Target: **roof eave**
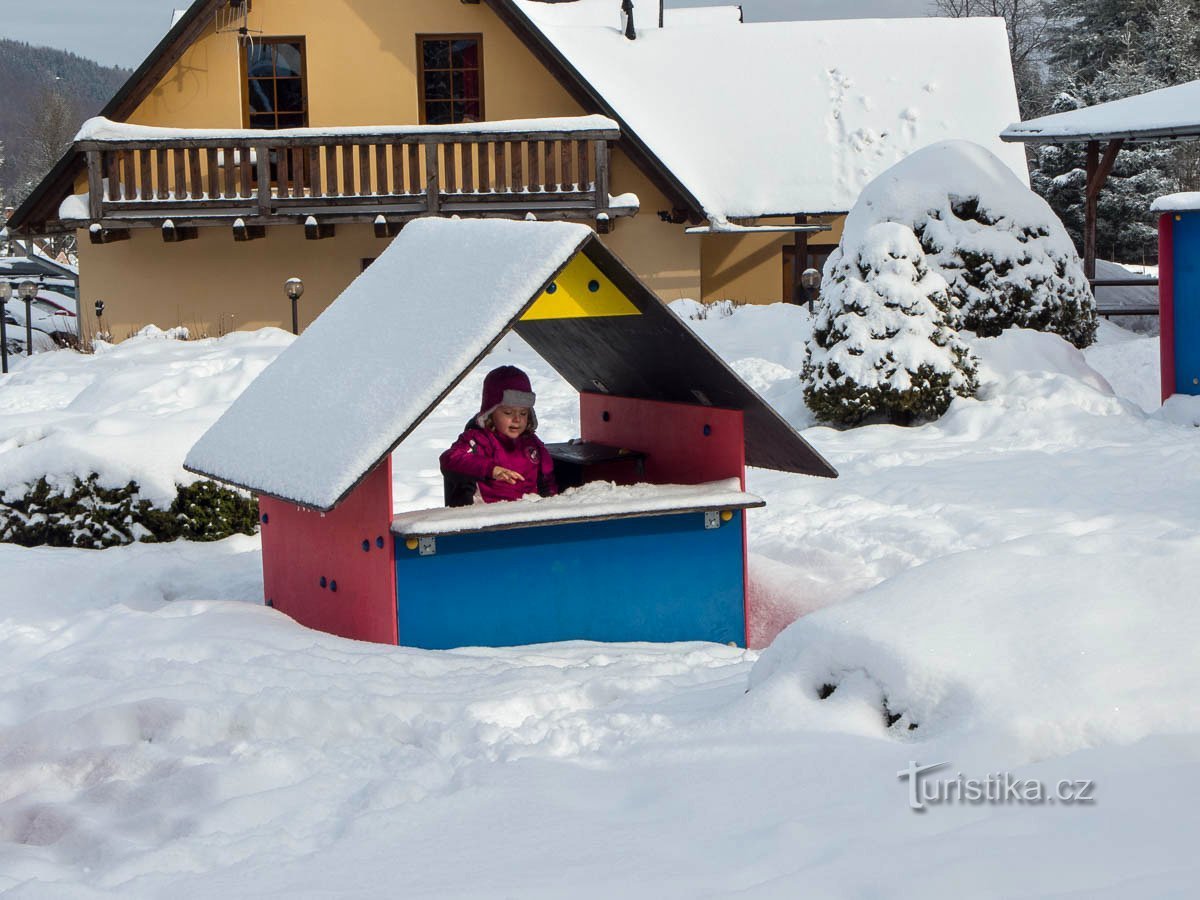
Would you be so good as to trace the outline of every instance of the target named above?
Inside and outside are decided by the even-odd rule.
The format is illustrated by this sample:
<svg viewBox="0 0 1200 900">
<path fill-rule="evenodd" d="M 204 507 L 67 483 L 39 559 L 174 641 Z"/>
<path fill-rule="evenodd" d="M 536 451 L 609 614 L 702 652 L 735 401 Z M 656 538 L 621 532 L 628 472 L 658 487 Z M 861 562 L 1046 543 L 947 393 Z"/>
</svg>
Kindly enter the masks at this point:
<svg viewBox="0 0 1200 900">
<path fill-rule="evenodd" d="M 1047 132 L 1026 132 L 1010 129 L 1006 130 L 999 135 L 1002 141 L 1012 143 L 1043 144 L 1084 143 L 1094 141 L 1104 141 L 1120 139 L 1129 142 L 1160 140 L 1200 139 L 1200 123 L 1191 125 L 1150 129 L 1127 129 L 1123 130 L 1063 133 Z"/>
</svg>

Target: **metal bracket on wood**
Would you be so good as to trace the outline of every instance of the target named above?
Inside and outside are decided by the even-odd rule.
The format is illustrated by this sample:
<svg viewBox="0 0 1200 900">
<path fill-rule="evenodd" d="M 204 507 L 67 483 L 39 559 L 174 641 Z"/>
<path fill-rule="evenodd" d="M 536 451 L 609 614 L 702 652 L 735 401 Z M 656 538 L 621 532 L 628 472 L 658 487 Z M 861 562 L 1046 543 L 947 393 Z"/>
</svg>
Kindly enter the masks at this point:
<svg viewBox="0 0 1200 900">
<path fill-rule="evenodd" d="M 436 538 L 432 536 L 418 538 L 418 552 L 420 556 L 431 556 L 436 554 Z"/>
<path fill-rule="evenodd" d="M 704 529 L 709 530 L 720 528 L 720 515 L 719 511 L 706 511 L 704 514 Z"/>
</svg>

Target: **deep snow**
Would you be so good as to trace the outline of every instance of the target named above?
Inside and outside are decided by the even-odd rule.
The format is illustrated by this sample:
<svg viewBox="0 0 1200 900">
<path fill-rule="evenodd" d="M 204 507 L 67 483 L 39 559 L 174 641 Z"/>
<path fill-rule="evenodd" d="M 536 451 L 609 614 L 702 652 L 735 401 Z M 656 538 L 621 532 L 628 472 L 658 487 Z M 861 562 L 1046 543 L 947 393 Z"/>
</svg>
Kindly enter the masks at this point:
<svg viewBox="0 0 1200 900">
<path fill-rule="evenodd" d="M 755 644 L 768 643 L 786 622 L 808 611 L 762 654 L 713 645 L 563 645 L 435 653 L 355 643 L 306 630 L 262 605 L 258 539 L 80 551 L 0 547 L 0 890 L 15 898 L 169 897 L 843 897 L 1190 896 L 1197 877 L 1189 802 L 1200 788 L 1200 617 L 1192 587 L 1200 576 L 1200 403 L 1187 397 L 1157 408 L 1157 343 L 1102 322 L 1099 344 L 1082 353 L 1054 336 L 1020 332 L 971 343 L 982 364 L 980 398 L 956 401 L 942 421 L 911 430 L 879 425 L 845 432 L 811 426 L 796 377 L 809 324 L 806 311 L 777 304 L 690 323 L 841 471 L 835 481 L 751 469 L 746 488 L 769 504 L 749 513 Z M 63 352 L 21 360 L 0 389 L 0 482 L 44 466 L 101 465 L 111 478 L 170 484 L 189 445 L 292 337 L 272 330 L 190 343 L 138 337 L 90 358 Z M 574 395 L 513 335 L 405 442 L 396 458 L 397 509 L 417 509 L 441 500 L 435 457 L 475 409 L 483 371 L 503 361 L 529 368 L 547 441 L 575 432 Z M 957 805 L 912 812 L 899 773 L 911 763 L 951 762 L 946 774 L 1094 780 L 1094 806 Z M 472 589 L 519 590 L 524 560 L 506 572 L 478 574 Z"/>
</svg>

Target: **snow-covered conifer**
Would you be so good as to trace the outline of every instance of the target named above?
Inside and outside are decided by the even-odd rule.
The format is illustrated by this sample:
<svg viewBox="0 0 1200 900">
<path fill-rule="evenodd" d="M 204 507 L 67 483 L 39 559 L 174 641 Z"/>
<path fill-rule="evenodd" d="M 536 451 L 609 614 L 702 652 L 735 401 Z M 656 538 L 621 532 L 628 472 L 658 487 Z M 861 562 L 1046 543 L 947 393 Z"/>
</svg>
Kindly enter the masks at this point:
<svg viewBox="0 0 1200 900">
<path fill-rule="evenodd" d="M 843 242 L 826 263 L 821 305 L 802 373 L 807 404 L 820 419 L 851 425 L 874 418 L 905 424 L 940 417 L 955 396 L 972 396 L 977 388 L 975 360 L 952 326 L 954 318 L 944 279 L 929 269 L 917 237 L 907 226 L 884 222 L 868 228 L 853 246 Z"/>
</svg>

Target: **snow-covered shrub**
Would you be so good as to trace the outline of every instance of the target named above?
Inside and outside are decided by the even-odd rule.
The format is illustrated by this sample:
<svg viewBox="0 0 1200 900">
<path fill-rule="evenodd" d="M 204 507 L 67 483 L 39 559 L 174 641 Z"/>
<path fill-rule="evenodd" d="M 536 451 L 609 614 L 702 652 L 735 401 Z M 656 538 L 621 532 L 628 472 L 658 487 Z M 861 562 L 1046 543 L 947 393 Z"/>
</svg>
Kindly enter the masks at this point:
<svg viewBox="0 0 1200 900">
<path fill-rule="evenodd" d="M 917 236 L 932 268 L 946 280 L 951 299 L 959 314 L 959 327 L 992 337 L 1013 326 L 1057 333 L 1081 349 L 1093 343 L 1096 329 L 1095 303 L 1077 252 L 1060 220 L 1043 199 L 1032 192 L 1003 162 L 983 147 L 964 141 L 947 141 L 916 151 L 868 184 L 846 222 L 845 240 L 856 244 L 867 229 L 880 222 L 897 222 L 908 226 Z"/>
<path fill-rule="evenodd" d="M 841 244 L 827 263 L 820 307 L 801 377 L 808 406 L 822 420 L 854 425 L 872 417 L 905 424 L 942 415 L 955 396 L 972 396 L 977 389 L 975 361 L 953 327 L 954 318 L 944 279 L 930 269 L 914 232 L 899 223 L 879 223 L 867 229 L 857 245 Z"/>
<path fill-rule="evenodd" d="M 137 542 L 171 541 L 180 538 L 198 541 L 218 540 L 236 533 L 253 534 L 257 526 L 257 507 L 253 498 L 206 480 L 180 487 L 169 509 L 159 509 L 140 495 L 140 486 L 134 481 L 118 489 L 100 486 L 95 472 L 87 479 L 72 478 L 66 485 L 55 484 L 43 477 L 18 495 L 0 490 L 0 541 L 29 547 L 42 545 L 98 549 Z"/>
</svg>

